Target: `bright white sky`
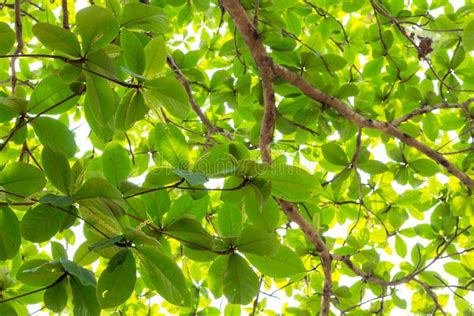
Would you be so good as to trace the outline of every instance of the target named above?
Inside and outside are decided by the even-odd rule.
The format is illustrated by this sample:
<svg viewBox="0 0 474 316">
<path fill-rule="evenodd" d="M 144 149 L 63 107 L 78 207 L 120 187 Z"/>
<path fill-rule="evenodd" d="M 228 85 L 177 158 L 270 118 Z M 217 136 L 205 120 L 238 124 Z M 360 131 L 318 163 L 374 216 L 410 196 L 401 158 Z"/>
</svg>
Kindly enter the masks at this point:
<svg viewBox="0 0 474 316">
<path fill-rule="evenodd" d="M 84 122 L 77 122 L 75 128 L 76 140 L 80 149 L 78 156 L 79 157 L 92 148 L 88 138 L 89 130 L 87 126 Z M 267 306 L 279 313 L 285 304 L 296 307 L 300 304 L 291 298 L 286 297 L 281 290 L 281 296 L 277 292 L 273 298 L 262 294 L 259 297 L 267 299 Z M 76 244 L 68 246 L 68 252 L 71 257 L 81 243 L 85 240 L 83 235 L 81 226 L 77 226 L 73 229 L 76 235 Z M 331 237 L 338 237 L 345 236 L 348 230 L 348 225 L 337 225 L 325 234 Z M 384 162 L 390 161 L 385 152 L 383 145 L 379 145 L 371 150 L 377 160 Z M 411 294 L 413 293 L 407 289 L 405 285 L 397 286 L 398 290 L 397 295 L 407 300 L 408 305 L 407 310 L 410 310 Z M 384 252 L 380 252 L 381 261 L 387 261 L 397 264 L 402 262 L 398 256 L 392 256 Z M 425 246 L 428 242 L 420 238 L 405 239 L 410 254 L 410 250 L 417 242 Z M 345 285 L 350 287 L 359 278 L 354 278 L 342 277 L 338 285 Z M 76 0 L 76 11 L 89 5 L 88 0 Z M 222 186 L 223 181 L 219 179 L 209 181 L 206 185 L 209 187 L 218 187 Z M 441 261 L 431 267 L 430 270 L 442 273 L 444 262 Z M 394 188 L 398 193 L 402 193 L 406 190 L 412 188 L 409 186 L 404 186 L 394 183 Z M 449 301 L 451 302 L 444 311 L 456 314 L 456 309 L 452 300 Z M 456 9 L 464 4 L 464 0 L 450 0 L 451 3 Z M 225 298 L 216 301 L 213 306 L 224 308 L 226 304 Z M 309 170 L 313 170 L 314 166 L 313 162 L 306 161 L 302 156 L 302 162 Z M 411 227 L 424 222 L 413 219 L 410 223 L 408 223 L 403 227 Z M 398 309 L 392 311 L 391 315 L 406 315 L 408 312 Z M 442 275 L 451 283 L 456 285 L 456 280 L 445 273 Z M 438 179 L 443 183 L 447 182 L 447 177 L 442 175 L 438 175 Z M 469 301 L 474 302 L 474 295 L 471 291 L 466 298 Z M 30 311 L 37 311 L 41 305 L 36 305 L 29 308 Z M 368 290 L 364 301 L 374 297 Z M 442 13 L 442 8 L 439 10 L 431 11 L 431 14 L 436 15 Z M 389 240 L 390 248 L 394 249 L 394 237 Z M 429 218 L 432 211 L 424 212 L 425 218 Z M 151 302 L 161 302 L 161 298 L 157 296 Z M 47 311 L 35 313 L 35 315 L 48 315 Z M 143 182 L 143 176 L 134 180 L 138 183 Z M 438 294 L 451 294 L 447 289 L 445 292 L 437 291 Z M 272 290 L 264 292 L 269 293 L 278 288 L 273 286 Z M 189 34 L 193 33 L 192 28 L 188 28 Z M 367 175 L 361 172 L 363 180 Z M 185 50 L 184 45 L 178 49 Z M 49 252 L 49 248 L 44 248 L 45 251 Z M 199 46 L 198 42 L 193 45 Z"/>
</svg>

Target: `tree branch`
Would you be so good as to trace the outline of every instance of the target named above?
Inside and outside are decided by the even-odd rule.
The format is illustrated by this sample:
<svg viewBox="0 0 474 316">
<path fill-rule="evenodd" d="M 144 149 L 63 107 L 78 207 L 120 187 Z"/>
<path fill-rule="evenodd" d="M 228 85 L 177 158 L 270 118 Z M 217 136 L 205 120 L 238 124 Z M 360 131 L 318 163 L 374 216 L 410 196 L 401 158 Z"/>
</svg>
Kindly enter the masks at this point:
<svg viewBox="0 0 474 316">
<path fill-rule="evenodd" d="M 166 60 L 168 65 L 174 72 L 177 78 L 181 83 L 185 90 L 188 96 L 193 110 L 197 115 L 206 128 L 209 134 L 216 132 L 222 134 L 228 138 L 232 137 L 228 132 L 223 129 L 212 124 L 207 116 L 201 109 L 197 103 L 194 97 L 191 86 L 189 82 L 184 75 L 179 67 L 170 55 L 168 55 Z"/>
<path fill-rule="evenodd" d="M 385 122 L 369 119 L 364 117 L 335 97 L 327 95 L 314 87 L 301 76 L 296 74 L 284 67 L 279 65 L 274 65 L 275 73 L 289 83 L 299 88 L 305 94 L 316 101 L 330 106 L 351 122 L 361 127 L 365 127 L 375 129 L 392 136 L 398 139 L 407 145 L 416 149 L 447 169 L 447 171 L 456 177 L 469 188 L 474 188 L 474 180 L 469 177 L 446 159 L 444 156 L 435 150 L 423 144 L 414 138 L 401 131 L 395 126 L 389 122 Z"/>
<path fill-rule="evenodd" d="M 416 116 L 431 112 L 437 109 L 454 109 L 459 108 L 463 109 L 467 107 L 472 103 L 474 102 L 474 98 L 471 98 L 460 104 L 456 104 L 442 103 L 430 106 L 431 105 L 425 105 L 416 109 L 409 113 L 403 116 L 392 121 L 393 126 L 397 126 L 404 122 L 409 120 Z"/>
<path fill-rule="evenodd" d="M 46 286 L 35 290 L 31 291 L 12 297 L 7 298 L 3 300 L 0 300 L 0 304 L 19 299 L 36 293 L 41 292 L 48 289 L 53 287 L 62 281 L 68 274 L 66 271 L 65 273 L 61 275 L 58 279 L 49 285 Z"/>
<path fill-rule="evenodd" d="M 15 18 L 15 30 L 17 46 L 15 50 L 15 55 L 21 54 L 23 50 L 24 45 L 23 38 L 23 28 L 21 18 L 21 10 L 20 6 L 21 4 L 21 0 L 15 0 L 14 6 Z M 17 80 L 16 65 L 16 58 L 12 58 L 11 63 L 11 80 L 12 94 L 14 94 L 16 87 Z"/>
<path fill-rule="evenodd" d="M 62 12 L 63 14 L 62 19 L 63 27 L 64 29 L 68 29 L 70 28 L 69 23 L 69 15 L 68 11 L 67 0 L 62 0 Z"/>
<path fill-rule="evenodd" d="M 262 80 L 264 103 L 264 113 L 261 124 L 259 144 L 262 156 L 262 160 L 268 164 L 272 164 L 271 147 L 276 119 L 276 111 L 274 89 L 273 84 L 274 78 L 273 61 L 268 55 L 264 47 L 257 30 L 245 12 L 239 1 L 229 0 L 221 0 L 221 4 L 230 15 L 235 24 L 245 41 L 260 72 Z M 321 303 L 320 315 L 329 315 L 330 301 L 332 285 L 332 258 L 328 248 L 318 233 L 302 216 L 299 212 L 296 206 L 292 203 L 281 199 L 276 199 L 289 219 L 297 223 L 303 231 L 308 239 L 314 244 L 320 256 L 324 274 L 324 282 L 323 293 Z"/>
</svg>

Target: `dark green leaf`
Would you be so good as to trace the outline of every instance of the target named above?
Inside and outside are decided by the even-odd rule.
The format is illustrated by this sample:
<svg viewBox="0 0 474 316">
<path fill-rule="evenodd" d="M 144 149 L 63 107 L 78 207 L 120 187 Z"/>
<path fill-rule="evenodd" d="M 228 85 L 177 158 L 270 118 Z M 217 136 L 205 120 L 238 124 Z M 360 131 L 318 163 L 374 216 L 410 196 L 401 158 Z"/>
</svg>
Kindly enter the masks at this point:
<svg viewBox="0 0 474 316">
<path fill-rule="evenodd" d="M 46 307 L 52 311 L 58 313 L 64 310 L 67 304 L 68 298 L 67 283 L 66 279 L 63 279 L 52 287 L 48 288 L 44 293 L 43 299 Z"/>
<path fill-rule="evenodd" d="M 150 285 L 166 300 L 171 303 L 180 306 L 189 306 L 191 302 L 190 295 L 183 273 L 174 261 L 169 257 L 165 255 L 155 247 L 147 246 L 137 246 L 136 254 L 140 260 L 141 265 L 151 283 Z"/>
<path fill-rule="evenodd" d="M 64 217 L 62 213 L 54 208 L 46 205 L 38 205 L 28 211 L 22 219 L 21 226 L 22 236 L 27 240 L 34 242 L 43 242 L 48 240 L 58 232 Z"/>
<path fill-rule="evenodd" d="M 13 46 L 16 38 L 15 33 L 9 26 L 8 24 L 4 22 L 0 22 L 0 53 L 1 55 L 9 53 Z"/>
<path fill-rule="evenodd" d="M 274 233 L 268 233 L 257 227 L 258 226 L 250 225 L 244 228 L 239 237 L 236 241 L 235 244 L 239 250 L 246 253 L 250 253 L 260 255 L 267 255 L 271 256 L 277 251 L 280 245 L 279 242 Z"/>
<path fill-rule="evenodd" d="M 145 53 L 143 47 L 140 41 L 134 33 L 125 29 L 121 31 L 120 38 L 121 46 L 124 58 L 127 66 L 129 70 L 136 74 L 142 74 L 145 69 L 145 62 L 146 64 Z"/>
<path fill-rule="evenodd" d="M 88 287 L 94 287 L 94 289 L 96 285 L 96 281 L 95 276 L 93 272 L 84 268 L 80 266 L 74 262 L 67 259 L 63 257 L 59 260 L 62 265 L 63 266 L 65 271 L 67 271 L 70 275 L 74 276 L 74 279 L 79 281 L 83 286 Z"/>
<path fill-rule="evenodd" d="M 245 260 L 239 254 L 233 254 L 229 256 L 227 268 L 224 274 L 223 285 L 223 292 L 229 302 L 233 304 L 240 304 L 244 305 L 249 304 L 259 291 L 259 281 L 258 277 Z"/>
<path fill-rule="evenodd" d="M 21 242 L 20 228 L 18 219 L 14 212 L 9 208 L 5 206 L 1 206 L 0 209 L 0 260 L 2 261 L 13 258 L 17 253 L 20 248 Z"/>
<path fill-rule="evenodd" d="M 110 260 L 106 269 L 101 274 L 97 284 L 97 294 L 98 300 L 102 308 L 108 308 L 117 306 L 126 302 L 133 292 L 136 280 L 136 269 L 135 260 L 131 251 L 126 250 L 118 253 Z"/>
<path fill-rule="evenodd" d="M 83 285 L 77 277 L 74 276 L 69 278 L 70 284 L 72 291 L 72 295 L 73 309 L 74 315 L 100 316 L 100 307 L 96 297 L 96 290 L 94 286 L 87 286 Z"/>
</svg>

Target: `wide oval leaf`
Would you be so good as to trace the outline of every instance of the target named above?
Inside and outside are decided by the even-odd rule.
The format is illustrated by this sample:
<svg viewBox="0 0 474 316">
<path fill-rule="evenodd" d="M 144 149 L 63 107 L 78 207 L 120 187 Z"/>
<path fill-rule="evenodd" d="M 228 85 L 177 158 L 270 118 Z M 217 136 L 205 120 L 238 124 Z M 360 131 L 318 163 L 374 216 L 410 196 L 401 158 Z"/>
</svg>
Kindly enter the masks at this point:
<svg viewBox="0 0 474 316">
<path fill-rule="evenodd" d="M 32 242 L 42 242 L 47 241 L 53 237 L 60 229 L 65 214 L 60 209 L 43 204 L 41 204 L 29 210 L 23 217 L 21 223 L 21 230 L 23 238 Z"/>
<path fill-rule="evenodd" d="M 55 25 L 44 23 L 39 23 L 34 25 L 32 29 L 34 34 L 44 46 L 53 50 L 56 50 L 74 57 L 81 57 L 81 50 L 79 42 L 74 34 L 67 30 Z"/>
<path fill-rule="evenodd" d="M 158 249 L 155 247 L 138 245 L 136 253 L 139 260 L 144 273 L 146 273 L 151 283 L 150 285 L 166 300 L 171 303 L 180 306 L 189 306 L 191 302 L 190 294 L 183 273 L 174 260 L 164 254 Z"/>
<path fill-rule="evenodd" d="M 300 273 L 305 273 L 306 270 L 301 260 L 298 256 L 294 251 L 287 247 L 282 246 L 278 250 L 274 255 L 270 256 L 264 256 L 253 254 L 247 253 L 245 256 L 251 263 L 254 266 L 262 273 L 267 276 L 278 278 L 287 278 Z"/>
<path fill-rule="evenodd" d="M 109 262 L 106 269 L 101 274 L 97 284 L 97 298 L 102 308 L 108 308 L 117 306 L 126 302 L 133 292 L 136 280 L 136 269 L 135 260 L 131 251 L 127 251 L 118 252 Z"/>
<path fill-rule="evenodd" d="M 3 186 L 6 191 L 21 195 L 27 196 L 42 190 L 46 184 L 46 180 L 43 173 L 37 168 L 29 164 L 22 162 L 13 162 L 6 165 L 6 166 L 0 173 L 0 186 Z"/>
<path fill-rule="evenodd" d="M 77 27 L 82 38 L 82 42 L 83 50 L 86 54 L 97 50 L 111 42 L 117 35 L 119 30 L 119 25 L 117 21 L 110 11 L 100 6 L 89 6 L 76 13 L 76 21 Z"/>
<path fill-rule="evenodd" d="M 230 255 L 224 276 L 223 283 L 223 292 L 228 301 L 233 304 L 239 304 L 244 305 L 249 304 L 259 291 L 259 280 L 256 274 L 245 260 L 237 254 Z"/>
<path fill-rule="evenodd" d="M 184 118 L 189 114 L 190 108 L 189 98 L 185 90 L 181 84 L 176 78 L 167 76 L 168 77 L 162 77 L 150 80 L 145 83 L 145 89 L 144 96 L 148 106 L 156 109 L 163 105 L 169 113 L 178 118 Z"/>
<path fill-rule="evenodd" d="M 70 158 L 75 154 L 77 148 L 76 146 L 74 134 L 69 130 L 69 128 L 60 121 L 49 117 L 39 117 L 32 122 L 33 127 L 38 138 L 43 145 L 47 145 L 54 151 L 63 154 L 65 157 Z"/>
</svg>

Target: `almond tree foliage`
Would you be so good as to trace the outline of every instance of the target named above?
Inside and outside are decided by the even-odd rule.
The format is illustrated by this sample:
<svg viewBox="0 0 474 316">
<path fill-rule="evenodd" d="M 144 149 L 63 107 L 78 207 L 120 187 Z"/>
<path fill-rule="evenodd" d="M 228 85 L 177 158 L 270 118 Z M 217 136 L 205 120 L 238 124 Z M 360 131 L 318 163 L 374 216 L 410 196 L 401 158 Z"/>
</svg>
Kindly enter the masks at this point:
<svg viewBox="0 0 474 316">
<path fill-rule="evenodd" d="M 27 315 L 32 305 L 51 312 L 82 315 L 181 313 L 194 315 L 237 314 L 279 313 L 300 315 L 417 313 L 471 315 L 474 271 L 473 140 L 474 5 L 470 0 L 456 10 L 447 0 L 296 0 L 160 0 L 142 1 L 96 0 L 77 12 L 74 1 L 5 0 L 0 5 L 0 315 Z M 74 133 L 81 129 L 90 131 L 84 139 Z M 272 300 L 283 302 L 278 310 Z"/>
</svg>

